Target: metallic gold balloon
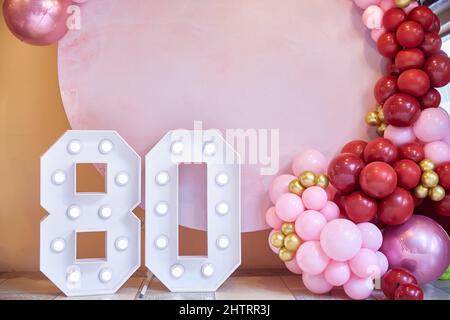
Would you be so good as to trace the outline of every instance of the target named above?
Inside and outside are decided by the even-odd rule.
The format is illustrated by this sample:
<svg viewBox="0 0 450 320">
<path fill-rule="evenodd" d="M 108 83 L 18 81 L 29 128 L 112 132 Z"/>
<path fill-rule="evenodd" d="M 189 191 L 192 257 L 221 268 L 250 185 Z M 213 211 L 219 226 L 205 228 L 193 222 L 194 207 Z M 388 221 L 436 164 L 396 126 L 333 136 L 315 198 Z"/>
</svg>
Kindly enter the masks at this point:
<svg viewBox="0 0 450 320">
<path fill-rule="evenodd" d="M 442 186 L 438 185 L 437 186 L 429 190 L 429 195 L 430 199 L 437 202 L 443 200 L 446 194 L 445 190 Z"/>
<path fill-rule="evenodd" d="M 281 232 L 286 236 L 295 231 L 295 225 L 292 223 L 283 223 L 281 228 Z"/>
<path fill-rule="evenodd" d="M 371 126 L 378 126 L 380 124 L 380 120 L 376 111 L 370 111 L 366 116 L 366 123 Z"/>
<path fill-rule="evenodd" d="M 296 251 L 299 247 L 301 244 L 301 239 L 295 233 L 291 233 L 286 236 L 284 240 L 284 247 L 289 250 L 292 251 Z"/>
<path fill-rule="evenodd" d="M 300 175 L 299 180 L 301 184 L 304 188 L 307 188 L 315 185 L 315 179 L 316 177 L 314 173 L 310 171 L 305 171 Z"/>
<path fill-rule="evenodd" d="M 395 5 L 400 8 L 405 8 L 414 0 L 395 0 Z"/>
<path fill-rule="evenodd" d="M 385 136 L 384 135 L 384 133 L 387 127 L 387 124 L 383 122 L 383 123 L 380 124 L 377 128 L 377 134 L 381 137 Z"/>
<path fill-rule="evenodd" d="M 428 159 L 423 159 L 419 164 L 420 168 L 421 166 L 422 171 L 430 171 L 435 170 L 435 165 L 432 161 Z"/>
<path fill-rule="evenodd" d="M 317 174 L 315 181 L 315 185 L 316 185 L 324 189 L 326 189 L 327 188 L 329 184 L 329 180 L 327 176 L 323 174 L 319 174 L 318 176 Z"/>
<path fill-rule="evenodd" d="M 377 114 L 379 121 L 383 123 L 385 119 L 384 114 L 383 107 L 381 106 L 380 105 L 377 109 Z"/>
<path fill-rule="evenodd" d="M 305 189 L 301 184 L 299 180 L 297 179 L 290 181 L 288 188 L 291 193 L 301 196 L 303 192 Z"/>
<path fill-rule="evenodd" d="M 291 251 L 284 247 L 280 249 L 279 253 L 279 257 L 281 260 L 285 262 L 290 261 L 294 258 L 295 254 L 295 253 Z"/>
<path fill-rule="evenodd" d="M 274 232 L 271 237 L 271 242 L 272 246 L 276 247 L 277 248 L 282 248 L 284 244 L 284 240 L 285 236 L 282 232 Z"/>
<path fill-rule="evenodd" d="M 429 189 L 422 185 L 418 185 L 414 190 L 414 194 L 417 198 L 422 199 L 426 198 L 428 195 Z"/>
<path fill-rule="evenodd" d="M 428 188 L 433 188 L 437 186 L 439 182 L 439 178 L 438 174 L 434 171 L 425 171 L 424 173 L 423 171 L 421 178 L 422 185 Z"/>
</svg>

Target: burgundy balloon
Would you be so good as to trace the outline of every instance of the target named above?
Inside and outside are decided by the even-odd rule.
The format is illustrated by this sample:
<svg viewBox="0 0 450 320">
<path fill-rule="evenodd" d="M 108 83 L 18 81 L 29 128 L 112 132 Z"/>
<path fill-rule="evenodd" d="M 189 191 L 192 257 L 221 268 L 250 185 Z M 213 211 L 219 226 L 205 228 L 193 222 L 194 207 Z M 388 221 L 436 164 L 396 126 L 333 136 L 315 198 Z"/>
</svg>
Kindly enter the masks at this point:
<svg viewBox="0 0 450 320">
<path fill-rule="evenodd" d="M 438 90 L 434 89 L 436 88 L 431 88 L 426 94 L 419 98 L 419 101 L 422 109 L 431 108 L 436 108 L 440 106 L 441 100 L 441 96 Z"/>
<path fill-rule="evenodd" d="M 396 30 L 400 25 L 402 23 L 406 20 L 407 16 L 404 10 L 396 7 L 390 9 L 384 13 L 382 22 L 384 27 L 387 31 L 396 31 Z"/>
<path fill-rule="evenodd" d="M 390 75 L 397 76 L 401 73 L 400 72 L 395 63 L 396 62 L 388 59 L 386 62 L 385 69 L 386 74 Z"/>
<path fill-rule="evenodd" d="M 394 300 L 422 300 L 424 299 L 424 295 L 422 290 L 419 286 L 415 284 L 411 284 L 407 283 L 408 284 L 402 284 L 396 289 L 394 297 Z"/>
<path fill-rule="evenodd" d="M 427 73 L 420 69 L 410 69 L 401 73 L 398 79 L 397 84 L 400 91 L 407 94 L 411 95 L 415 97 L 420 97 L 427 93 L 430 88 L 430 79 L 427 74 Z"/>
<path fill-rule="evenodd" d="M 439 176 L 439 184 L 447 190 L 449 190 L 450 192 L 450 162 L 445 162 L 441 164 L 436 168 L 436 171 Z"/>
<path fill-rule="evenodd" d="M 399 150 L 399 158 L 402 159 L 409 159 L 417 163 L 421 162 L 425 157 L 424 150 L 422 145 L 416 142 L 412 142 L 414 143 L 410 143 L 400 146 L 398 150 Z"/>
<path fill-rule="evenodd" d="M 337 156 L 330 162 L 327 173 L 329 177 L 331 184 L 338 190 L 342 192 L 348 193 L 355 190 L 359 187 L 358 178 L 359 180 L 359 175 L 365 164 L 363 160 L 358 156 L 354 154 L 348 153 L 342 153 Z"/>
<path fill-rule="evenodd" d="M 424 68 L 423 68 L 430 78 L 431 84 L 434 87 L 442 87 L 448 84 L 450 80 L 450 59 L 444 55 L 440 54 L 435 54 L 430 56 L 425 63 Z"/>
<path fill-rule="evenodd" d="M 428 56 L 436 53 L 440 51 L 442 45 L 442 41 L 440 36 L 436 33 L 432 33 L 430 32 L 425 34 L 424 39 L 424 40 L 421 45 L 420 48 L 423 52 L 425 54 Z"/>
<path fill-rule="evenodd" d="M 425 62 L 425 56 L 423 52 L 419 49 L 415 48 L 405 49 L 398 52 L 395 59 L 395 64 L 398 70 L 402 72 L 408 69 L 413 69 L 422 68 Z"/>
<path fill-rule="evenodd" d="M 344 205 L 346 214 L 353 222 L 357 223 L 368 222 L 372 220 L 376 216 L 377 210 L 377 201 L 360 191 L 356 191 L 346 197 Z"/>
<path fill-rule="evenodd" d="M 403 268 L 395 267 L 386 272 L 383 276 L 381 280 L 381 288 L 383 292 L 388 299 L 394 299 L 396 291 L 400 285 L 405 284 L 417 284 L 417 281 L 415 277 L 409 270 Z"/>
<path fill-rule="evenodd" d="M 380 36 L 377 42 L 377 46 L 379 53 L 385 57 L 390 58 L 395 58 L 396 55 L 401 48 L 398 42 L 397 41 L 395 33 L 387 32 Z"/>
<path fill-rule="evenodd" d="M 340 214 L 344 216 L 347 216 L 347 214 L 345 211 L 345 202 L 348 195 L 339 191 L 334 195 L 333 200 L 339 208 L 340 210 Z"/>
<path fill-rule="evenodd" d="M 397 186 L 393 192 L 386 197 L 380 200 L 378 204 L 379 205 L 378 214 L 379 219 L 388 225 L 399 225 L 405 223 L 412 216 L 414 209 L 414 201 L 412 195 L 406 190 Z"/>
<path fill-rule="evenodd" d="M 387 163 L 392 164 L 398 160 L 398 150 L 396 146 L 389 140 L 385 138 L 378 138 L 369 142 L 366 147 L 364 151 L 364 159 L 366 163 L 378 161 L 386 162 Z"/>
<path fill-rule="evenodd" d="M 409 95 L 402 93 L 398 93 L 388 98 L 383 106 L 384 115 L 386 122 L 391 125 L 396 126 L 402 127 L 409 126 L 415 122 L 420 114 L 420 104 L 417 99 Z"/>
<path fill-rule="evenodd" d="M 433 22 L 429 29 L 425 31 L 438 34 L 440 33 L 441 25 L 439 17 L 435 14 L 433 16 Z"/>
<path fill-rule="evenodd" d="M 363 158 L 363 156 L 364 150 L 367 144 L 367 142 L 362 140 L 354 140 L 349 142 L 342 148 L 341 153 L 351 153 L 356 155 L 361 158 Z"/>
<path fill-rule="evenodd" d="M 398 91 L 397 84 L 397 77 L 393 76 L 386 76 L 378 80 L 374 88 L 374 94 L 375 98 L 379 104 L 383 104 L 387 99 Z"/>
<path fill-rule="evenodd" d="M 398 28 L 396 32 L 396 37 L 398 44 L 406 48 L 413 48 L 419 46 L 422 42 L 424 38 L 424 30 L 421 24 L 417 22 L 413 21 L 404 21 Z"/>
<path fill-rule="evenodd" d="M 432 25 L 434 21 L 434 14 L 432 10 L 425 6 L 419 6 L 415 8 L 408 14 L 408 20 L 411 20 L 417 22 L 422 25 L 423 29 L 425 30 L 429 29 Z"/>
<path fill-rule="evenodd" d="M 403 159 L 396 162 L 393 167 L 397 174 L 398 182 L 397 182 L 399 186 L 408 190 L 414 188 L 419 184 L 422 172 L 418 164 L 411 160 L 407 159 Z"/>
<path fill-rule="evenodd" d="M 434 202 L 432 203 L 433 209 L 435 212 L 442 216 L 446 217 L 450 217 L 450 194 L 446 194 L 446 195 L 443 200 L 442 200 L 438 202 Z"/>
<path fill-rule="evenodd" d="M 362 189 L 365 193 L 371 197 L 376 198 L 382 198 L 386 197 L 392 193 L 396 189 L 397 183 L 397 175 L 394 169 L 388 164 L 384 162 L 377 161 L 368 164 L 360 173 L 359 182 Z"/>
</svg>

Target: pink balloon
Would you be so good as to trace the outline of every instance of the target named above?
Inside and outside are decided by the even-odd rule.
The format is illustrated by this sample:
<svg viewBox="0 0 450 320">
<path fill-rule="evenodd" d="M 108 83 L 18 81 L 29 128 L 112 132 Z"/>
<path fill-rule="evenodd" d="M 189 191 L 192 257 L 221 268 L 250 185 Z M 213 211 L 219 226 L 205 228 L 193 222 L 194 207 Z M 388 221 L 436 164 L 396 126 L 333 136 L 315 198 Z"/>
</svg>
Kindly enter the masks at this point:
<svg viewBox="0 0 450 320">
<path fill-rule="evenodd" d="M 401 146 L 415 141 L 416 139 L 413 128 L 411 127 L 397 127 L 390 125 L 386 128 L 386 129 L 384 133 L 384 138 L 388 139 L 389 140 L 397 146 Z"/>
<path fill-rule="evenodd" d="M 327 282 L 334 286 L 341 286 L 345 284 L 350 278 L 351 274 L 351 271 L 347 263 L 348 262 L 340 262 L 332 260 L 328 265 L 324 273 L 325 278 Z"/>
<path fill-rule="evenodd" d="M 294 194 L 290 193 L 282 194 L 278 199 L 276 203 L 276 212 L 279 218 L 284 221 L 291 222 L 295 221 L 298 216 L 304 211 L 304 206 L 300 197 Z"/>
<path fill-rule="evenodd" d="M 396 5 L 394 0 L 381 0 L 379 4 L 379 5 L 385 12 L 392 8 L 394 8 Z"/>
<path fill-rule="evenodd" d="M 327 223 L 327 224 L 322 230 L 320 238 L 320 242 L 323 249 L 327 256 L 336 261 L 345 261 L 354 257 L 359 251 L 362 245 L 362 236 L 358 227 L 352 222 L 346 219 L 336 219 Z"/>
<path fill-rule="evenodd" d="M 296 259 L 298 264 L 303 272 L 308 274 L 315 275 L 319 274 L 323 272 L 327 266 L 330 260 L 324 252 L 321 247 L 319 241 L 307 241 L 301 245 L 296 254 Z"/>
<path fill-rule="evenodd" d="M 282 220 L 277 216 L 275 207 L 272 207 L 268 209 L 265 216 L 266 222 L 271 228 L 276 229 L 280 229 L 284 221 Z"/>
<path fill-rule="evenodd" d="M 324 208 L 320 210 L 320 211 L 327 221 L 330 221 L 339 218 L 340 214 L 340 210 L 336 203 L 335 203 L 331 201 L 327 201 L 327 202 Z"/>
<path fill-rule="evenodd" d="M 415 8 L 419 5 L 416 1 L 412 1 L 405 9 L 404 7 L 404 11 L 408 14 Z"/>
<path fill-rule="evenodd" d="M 13 34 L 18 38 L 23 41 L 33 45 L 48 45 L 56 42 L 64 36 L 68 30 L 66 23 L 69 17 L 66 9 L 72 4 L 72 0 L 56 0 L 52 1 L 44 0 L 35 0 L 31 1 L 17 0 L 5 0 L 3 4 L 3 13 L 6 23 Z"/>
<path fill-rule="evenodd" d="M 284 174 L 275 178 L 272 182 L 269 191 L 269 195 L 270 199 L 273 204 L 276 204 L 278 198 L 282 195 L 286 193 L 290 193 L 288 187 L 290 182 L 298 178 L 294 176 L 288 174 Z"/>
<path fill-rule="evenodd" d="M 322 188 L 317 186 L 307 188 L 302 195 L 302 199 L 304 204 L 307 209 L 316 210 L 320 210 L 324 208 L 327 203 L 328 199 L 328 195 L 326 191 Z"/>
<path fill-rule="evenodd" d="M 359 252 L 349 261 L 349 265 L 353 273 L 359 277 L 364 278 L 368 277 L 373 275 L 375 270 L 379 269 L 378 258 L 374 251 L 366 248 L 361 248 Z"/>
<path fill-rule="evenodd" d="M 368 298 L 371 294 L 374 288 L 373 282 L 372 278 L 360 278 L 354 275 L 352 275 L 347 283 L 343 287 L 345 292 L 349 297 L 353 299 L 360 300 Z"/>
<path fill-rule="evenodd" d="M 305 273 L 303 273 L 302 278 L 304 284 L 307 289 L 316 294 L 324 294 L 330 292 L 333 287 L 332 285 L 328 283 L 323 274 L 313 275 Z"/>
<path fill-rule="evenodd" d="M 362 248 L 366 248 L 375 251 L 379 250 L 382 244 L 383 239 L 382 234 L 378 227 L 375 225 L 369 222 L 364 222 L 366 223 L 361 223 L 357 225 L 357 226 L 361 232 L 362 238 Z"/>
<path fill-rule="evenodd" d="M 374 29 L 381 29 L 383 25 L 382 26 L 382 21 L 384 13 L 383 9 L 376 5 L 371 5 L 364 10 L 362 18 L 363 22 L 363 23 L 367 28 L 371 30 Z"/>
<path fill-rule="evenodd" d="M 419 117 L 413 126 L 414 132 L 418 139 L 424 142 L 431 142 L 443 139 L 449 134 L 450 130 L 450 121 L 449 116 L 447 112 L 441 108 L 428 108 L 424 110 L 423 109 Z"/>
<path fill-rule="evenodd" d="M 271 242 L 271 238 L 274 233 L 276 232 L 280 232 L 280 230 L 273 230 L 269 233 L 268 240 L 269 246 L 270 248 L 274 253 L 278 254 L 280 249 L 273 246 Z"/>
<path fill-rule="evenodd" d="M 424 147 L 425 157 L 428 159 L 432 160 L 435 164 L 435 165 L 439 165 L 442 163 L 450 160 L 450 146 L 446 143 L 442 141 L 436 141 L 426 144 Z"/>
<path fill-rule="evenodd" d="M 295 223 L 295 228 L 296 232 L 302 239 L 306 241 L 315 240 L 319 241 L 321 231 L 328 221 L 325 218 L 320 212 L 312 210 L 307 210 L 300 214 Z"/>
<path fill-rule="evenodd" d="M 386 256 L 381 252 L 377 250 L 376 254 L 378 258 L 378 264 L 380 268 L 380 275 L 378 276 L 383 276 L 387 271 L 389 267 L 389 263 Z"/>
<path fill-rule="evenodd" d="M 316 150 L 311 149 L 302 152 L 294 158 L 292 165 L 292 170 L 296 176 L 299 176 L 302 172 L 307 171 L 311 171 L 318 174 L 326 172 L 327 164 L 327 160 L 325 156 L 320 152 Z"/>
<path fill-rule="evenodd" d="M 362 9 L 366 9 L 368 7 L 372 5 L 378 5 L 380 2 L 380 0 L 354 0 L 355 5 Z"/>
<path fill-rule="evenodd" d="M 371 30 L 371 36 L 372 40 L 376 43 L 381 36 L 381 35 L 385 33 L 387 31 L 383 28 L 379 29 L 375 29 Z"/>
<path fill-rule="evenodd" d="M 290 261 L 285 262 L 285 265 L 287 269 L 291 272 L 295 274 L 302 274 L 302 272 L 296 260 L 297 259 L 293 259 Z"/>
</svg>

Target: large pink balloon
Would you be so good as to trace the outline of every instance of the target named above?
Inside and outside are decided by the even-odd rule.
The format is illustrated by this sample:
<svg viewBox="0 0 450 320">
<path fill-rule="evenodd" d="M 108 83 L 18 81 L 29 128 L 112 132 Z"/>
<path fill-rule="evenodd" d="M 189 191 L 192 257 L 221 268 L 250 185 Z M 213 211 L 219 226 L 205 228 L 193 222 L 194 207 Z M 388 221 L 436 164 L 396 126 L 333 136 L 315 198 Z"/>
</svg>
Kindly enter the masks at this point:
<svg viewBox="0 0 450 320">
<path fill-rule="evenodd" d="M 363 223 L 361 223 L 357 225 L 360 231 L 361 231 L 362 239 L 362 248 L 367 248 L 372 250 L 373 251 L 378 251 L 382 244 L 383 238 L 382 234 L 379 228 L 375 225 L 371 223 L 367 222 Z"/>
<path fill-rule="evenodd" d="M 360 278 L 354 275 L 352 275 L 350 279 L 344 286 L 344 291 L 349 297 L 353 299 L 360 300 L 368 298 L 371 294 L 374 288 L 373 279 L 369 277 L 367 278 Z"/>
<path fill-rule="evenodd" d="M 303 273 L 302 278 L 304 284 L 307 289 L 316 294 L 324 294 L 330 292 L 333 287 L 334 286 L 329 283 L 328 283 L 324 276 L 324 274 L 312 275 L 307 273 Z"/>
<path fill-rule="evenodd" d="M 314 240 L 319 240 L 321 231 L 325 225 L 326 225 L 327 221 L 323 214 L 317 211 L 312 210 L 308 210 L 301 213 L 295 222 L 295 230 L 298 235 L 301 239 L 305 241 Z"/>
<path fill-rule="evenodd" d="M 332 260 L 328 265 L 324 273 L 325 279 L 326 279 L 328 283 L 332 284 L 334 286 L 341 286 L 345 284 L 350 278 L 351 274 L 351 271 L 349 267 L 347 262 L 340 262 Z"/>
<path fill-rule="evenodd" d="M 424 148 L 425 157 L 428 159 L 432 160 L 435 164 L 435 165 L 439 165 L 444 162 L 450 161 L 450 147 L 446 142 L 440 141 L 435 141 L 425 145 Z"/>
<path fill-rule="evenodd" d="M 419 117 L 413 126 L 414 133 L 418 139 L 424 142 L 431 142 L 443 139 L 449 134 L 450 130 L 450 119 L 448 113 L 444 109 L 440 108 L 429 108 L 422 111 Z"/>
<path fill-rule="evenodd" d="M 313 275 L 316 275 L 323 272 L 327 266 L 330 260 L 327 256 L 323 251 L 318 241 L 307 241 L 301 245 L 296 254 L 296 259 L 299 266 L 303 272 Z"/>
<path fill-rule="evenodd" d="M 358 227 L 352 222 L 346 219 L 336 219 L 327 223 L 327 224 L 322 230 L 320 238 L 320 243 L 327 256 L 336 261 L 346 261 L 354 257 L 359 251 L 362 245 L 362 235 Z"/>
<path fill-rule="evenodd" d="M 322 153 L 318 151 L 313 149 L 309 149 L 302 152 L 294 158 L 292 166 L 292 170 L 295 175 L 299 176 L 302 172 L 307 171 L 311 171 L 318 174 L 326 172 L 327 166 L 327 159 Z"/>
<path fill-rule="evenodd" d="M 370 249 L 365 248 L 361 248 L 361 250 L 349 261 L 349 265 L 353 273 L 359 277 L 366 278 L 370 276 L 374 276 L 374 272 L 380 269 L 378 257 L 374 251 Z"/>
<path fill-rule="evenodd" d="M 276 177 L 272 182 L 269 189 L 269 195 L 270 199 L 273 204 L 276 204 L 276 202 L 280 196 L 286 193 L 290 193 L 288 187 L 290 182 L 296 179 L 296 177 L 292 175 L 288 174 L 284 174 Z"/>
<path fill-rule="evenodd" d="M 72 0 L 5 0 L 3 4 L 3 13 L 6 23 L 13 34 L 21 40 L 33 45 L 48 45 L 57 42 L 68 32 L 67 23 L 69 16 L 66 9 L 72 4 Z"/>
</svg>

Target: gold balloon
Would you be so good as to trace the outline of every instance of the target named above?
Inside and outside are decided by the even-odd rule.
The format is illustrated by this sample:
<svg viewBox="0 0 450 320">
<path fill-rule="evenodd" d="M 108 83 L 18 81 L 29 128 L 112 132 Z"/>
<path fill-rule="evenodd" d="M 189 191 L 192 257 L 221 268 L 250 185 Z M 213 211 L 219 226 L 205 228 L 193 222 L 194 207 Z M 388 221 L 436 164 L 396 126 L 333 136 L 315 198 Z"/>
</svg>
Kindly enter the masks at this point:
<svg viewBox="0 0 450 320">
<path fill-rule="evenodd" d="M 424 186 L 428 188 L 432 188 L 437 186 L 439 182 L 439 178 L 438 174 L 434 171 L 424 171 L 421 177 L 421 181 L 423 185 Z"/>
<path fill-rule="evenodd" d="M 282 248 L 284 244 L 284 240 L 285 236 L 283 233 L 278 231 L 279 232 L 274 232 L 271 237 L 271 242 L 272 246 L 276 247 L 277 248 Z"/>
<path fill-rule="evenodd" d="M 385 119 L 384 114 L 383 107 L 381 106 L 380 105 L 377 109 L 377 115 L 380 122 L 384 122 Z"/>
<path fill-rule="evenodd" d="M 366 116 L 366 123 L 371 126 L 376 126 L 380 124 L 380 120 L 376 111 L 370 111 Z"/>
<path fill-rule="evenodd" d="M 314 173 L 310 171 L 306 171 L 300 174 L 299 180 L 301 184 L 304 188 L 307 188 L 315 185 L 315 179 L 316 177 Z"/>
<path fill-rule="evenodd" d="M 383 122 L 383 123 L 380 124 L 377 128 L 377 134 L 381 137 L 385 136 L 384 135 L 384 133 L 387 127 L 387 124 Z"/>
<path fill-rule="evenodd" d="M 429 195 L 430 199 L 437 202 L 443 200 L 446 194 L 445 190 L 442 186 L 438 185 L 437 186 L 431 189 L 430 188 Z"/>
<path fill-rule="evenodd" d="M 315 181 L 315 185 L 316 185 L 324 189 L 326 189 L 327 188 L 329 184 L 329 180 L 327 176 L 323 174 L 319 174 L 318 176 L 317 174 Z"/>
<path fill-rule="evenodd" d="M 400 8 L 405 8 L 413 1 L 411 0 L 395 0 L 395 5 Z"/>
<path fill-rule="evenodd" d="M 435 165 L 432 161 L 428 159 L 423 159 L 419 164 L 420 168 L 421 166 L 422 171 L 430 171 L 435 170 Z"/>
<path fill-rule="evenodd" d="M 299 237 L 294 233 L 291 233 L 286 236 L 284 240 L 284 247 L 289 250 L 292 251 L 296 251 L 299 247 L 301 245 L 301 241 Z"/>
<path fill-rule="evenodd" d="M 428 193 L 429 189 L 422 185 L 418 185 L 414 190 L 414 195 L 418 198 L 423 199 L 427 197 L 428 195 Z"/>
<path fill-rule="evenodd" d="M 301 184 L 299 180 L 297 179 L 290 181 L 288 188 L 291 193 L 301 196 L 303 192 L 305 189 Z"/>
<path fill-rule="evenodd" d="M 290 261 L 294 258 L 295 254 L 294 252 L 290 251 L 286 248 L 284 248 L 284 247 L 280 249 L 279 254 L 279 258 L 283 261 L 285 262 Z"/>
<path fill-rule="evenodd" d="M 283 223 L 281 229 L 282 233 L 286 236 L 294 232 L 295 228 L 295 227 L 293 223 Z"/>
</svg>

